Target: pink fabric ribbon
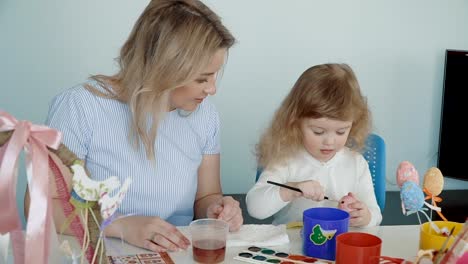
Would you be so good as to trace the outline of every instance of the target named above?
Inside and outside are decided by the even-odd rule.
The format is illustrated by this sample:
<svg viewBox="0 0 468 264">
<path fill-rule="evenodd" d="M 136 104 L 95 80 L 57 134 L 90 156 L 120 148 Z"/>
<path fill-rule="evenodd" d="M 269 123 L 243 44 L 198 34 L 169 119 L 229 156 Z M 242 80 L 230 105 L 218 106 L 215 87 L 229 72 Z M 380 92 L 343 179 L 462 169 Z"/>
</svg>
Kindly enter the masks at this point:
<svg viewBox="0 0 468 264">
<path fill-rule="evenodd" d="M 17 166 L 18 156 L 24 147 L 26 154 L 26 164 L 28 177 L 31 179 L 29 186 L 31 200 L 28 220 L 26 232 L 26 239 L 24 248 L 24 260 L 21 251 L 21 245 L 17 245 L 22 242 L 13 237 L 12 240 L 14 249 L 15 263 L 19 264 L 26 263 L 48 263 L 50 239 L 50 226 L 53 222 L 51 210 L 51 201 L 49 191 L 49 181 L 48 152 L 47 147 L 54 149 L 58 148 L 60 144 L 62 136 L 60 132 L 54 129 L 39 125 L 35 125 L 28 121 L 19 121 L 6 112 L 0 111 L 0 132 L 15 130 L 0 155 L 0 207 L 3 211 L 0 215 L 0 234 L 4 234 L 9 233 L 14 234 L 21 230 L 21 224 L 16 203 L 16 190 Z"/>
</svg>

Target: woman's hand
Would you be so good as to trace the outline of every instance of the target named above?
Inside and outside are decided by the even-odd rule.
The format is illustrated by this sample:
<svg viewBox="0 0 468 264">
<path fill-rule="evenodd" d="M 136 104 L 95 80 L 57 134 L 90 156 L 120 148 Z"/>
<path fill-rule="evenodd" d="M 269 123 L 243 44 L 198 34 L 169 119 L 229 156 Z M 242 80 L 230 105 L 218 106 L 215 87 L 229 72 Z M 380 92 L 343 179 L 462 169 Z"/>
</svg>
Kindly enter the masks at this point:
<svg viewBox="0 0 468 264">
<path fill-rule="evenodd" d="M 349 204 L 348 207 L 350 210 L 349 215 L 350 213 L 350 220 L 349 222 L 350 226 L 360 227 L 365 226 L 370 222 L 371 218 L 371 214 L 366 204 L 358 200 L 358 199 L 353 193 L 349 193 L 348 195 L 353 197 L 356 201 L 352 203 Z"/>
<path fill-rule="evenodd" d="M 234 199 L 230 196 L 221 197 L 207 207 L 207 218 L 214 218 L 226 221 L 229 225 L 229 231 L 237 231 L 243 223 L 243 219 L 242 212 L 240 208 L 239 202 Z"/>
<path fill-rule="evenodd" d="M 158 217 L 138 216 L 129 216 L 117 220 L 106 229 L 106 235 L 114 237 L 120 237 L 128 243 L 156 252 L 173 251 L 180 249 L 186 249 L 190 245 L 190 241 L 174 226 Z"/>
</svg>

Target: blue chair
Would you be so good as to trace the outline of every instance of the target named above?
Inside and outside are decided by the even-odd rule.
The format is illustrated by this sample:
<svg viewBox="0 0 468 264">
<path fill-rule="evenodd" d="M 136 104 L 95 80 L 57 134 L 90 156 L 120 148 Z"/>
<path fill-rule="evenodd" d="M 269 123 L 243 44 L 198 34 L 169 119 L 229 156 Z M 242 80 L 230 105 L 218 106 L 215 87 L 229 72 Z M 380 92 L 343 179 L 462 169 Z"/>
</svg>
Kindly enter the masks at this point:
<svg viewBox="0 0 468 264">
<path fill-rule="evenodd" d="M 256 173 L 256 177 L 255 182 L 257 182 L 263 170 L 263 168 L 262 167 L 258 167 Z"/>
<path fill-rule="evenodd" d="M 386 187 L 386 179 L 385 175 L 386 171 L 386 156 L 385 143 L 382 137 L 376 134 L 370 134 L 366 141 L 365 150 L 363 154 L 364 157 L 368 163 L 374 187 L 374 191 L 379 206 L 382 213 L 385 207 Z M 255 182 L 257 182 L 264 168 L 258 167 L 256 173 L 256 177 Z"/>
<path fill-rule="evenodd" d="M 386 151 L 385 142 L 382 137 L 376 134 L 370 134 L 366 141 L 366 146 L 363 155 L 368 163 L 374 187 L 374 191 L 379 206 L 382 213 L 385 207 L 386 187 Z"/>
</svg>

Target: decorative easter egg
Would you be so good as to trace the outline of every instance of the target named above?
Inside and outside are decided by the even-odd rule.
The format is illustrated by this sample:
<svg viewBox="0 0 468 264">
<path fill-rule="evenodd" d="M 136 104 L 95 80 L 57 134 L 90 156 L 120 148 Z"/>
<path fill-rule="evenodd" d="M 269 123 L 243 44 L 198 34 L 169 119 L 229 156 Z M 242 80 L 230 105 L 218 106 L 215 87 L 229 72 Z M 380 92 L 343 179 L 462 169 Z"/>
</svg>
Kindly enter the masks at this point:
<svg viewBox="0 0 468 264">
<path fill-rule="evenodd" d="M 415 182 L 418 186 L 419 182 L 419 176 L 418 172 L 415 167 L 411 163 L 407 161 L 404 161 L 399 164 L 396 175 L 397 181 L 398 186 L 401 188 L 404 182 L 409 181 Z"/>
<path fill-rule="evenodd" d="M 356 200 L 355 198 L 348 194 L 349 195 L 344 196 L 340 199 L 338 204 L 338 208 L 344 210 L 348 212 L 355 210 L 350 208 L 349 209 L 348 205 L 355 202 Z"/>
<path fill-rule="evenodd" d="M 424 203 L 424 194 L 422 190 L 415 182 L 411 181 L 407 181 L 403 183 L 400 193 L 400 196 L 402 203 L 403 201 L 403 205 L 407 211 L 417 211 L 419 210 L 423 207 Z"/>
<path fill-rule="evenodd" d="M 423 187 L 427 189 L 433 196 L 437 196 L 442 192 L 444 184 L 444 180 L 443 176 L 441 172 L 438 168 L 434 167 L 431 167 L 425 174 L 424 176 Z"/>
</svg>

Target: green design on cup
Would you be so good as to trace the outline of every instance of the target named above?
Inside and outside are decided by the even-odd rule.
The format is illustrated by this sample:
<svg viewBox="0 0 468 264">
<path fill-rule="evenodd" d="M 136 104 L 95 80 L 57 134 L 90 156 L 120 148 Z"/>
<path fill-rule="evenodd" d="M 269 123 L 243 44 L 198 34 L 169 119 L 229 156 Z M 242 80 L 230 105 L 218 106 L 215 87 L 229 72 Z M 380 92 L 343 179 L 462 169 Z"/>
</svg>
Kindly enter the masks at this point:
<svg viewBox="0 0 468 264">
<path fill-rule="evenodd" d="M 318 224 L 316 224 L 313 228 L 313 233 L 311 233 L 309 237 L 311 242 L 315 244 L 316 245 L 322 245 L 326 243 L 327 241 L 332 239 L 337 231 L 336 229 L 332 230 L 328 230 L 322 229 L 322 227 Z"/>
</svg>

